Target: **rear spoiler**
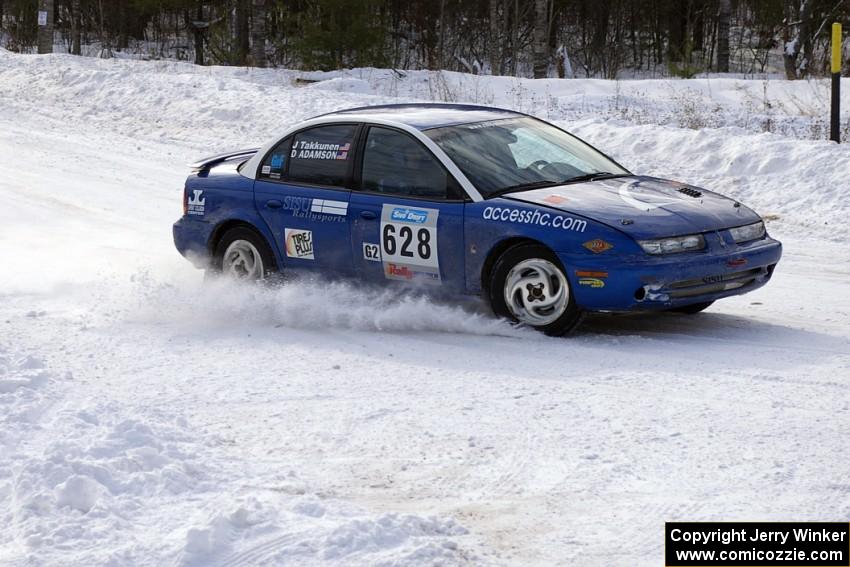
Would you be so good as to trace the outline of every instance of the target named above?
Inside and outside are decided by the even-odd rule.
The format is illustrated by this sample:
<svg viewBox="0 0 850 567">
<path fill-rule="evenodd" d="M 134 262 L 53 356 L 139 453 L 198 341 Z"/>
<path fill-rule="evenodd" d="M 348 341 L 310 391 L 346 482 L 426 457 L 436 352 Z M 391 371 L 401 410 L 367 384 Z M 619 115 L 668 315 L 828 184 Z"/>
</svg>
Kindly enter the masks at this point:
<svg viewBox="0 0 850 567">
<path fill-rule="evenodd" d="M 219 163 L 232 159 L 240 157 L 248 157 L 252 156 L 258 152 L 260 148 L 254 148 L 252 149 L 248 149 L 224 153 L 210 157 L 188 164 L 189 167 L 194 171 L 199 171 L 206 170 Z"/>
</svg>

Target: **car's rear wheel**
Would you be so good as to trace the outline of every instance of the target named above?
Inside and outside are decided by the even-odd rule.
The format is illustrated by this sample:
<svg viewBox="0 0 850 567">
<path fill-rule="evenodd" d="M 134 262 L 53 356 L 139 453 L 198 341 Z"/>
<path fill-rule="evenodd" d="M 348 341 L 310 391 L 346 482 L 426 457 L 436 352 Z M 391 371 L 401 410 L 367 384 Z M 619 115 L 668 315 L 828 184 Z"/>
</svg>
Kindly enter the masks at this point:
<svg viewBox="0 0 850 567">
<path fill-rule="evenodd" d="M 708 302 L 704 302 L 673 308 L 667 311 L 678 313 L 687 314 L 696 314 L 703 311 L 713 304 L 713 300 Z"/>
<path fill-rule="evenodd" d="M 219 274 L 230 279 L 242 281 L 260 281 L 265 280 L 277 271 L 273 255 L 264 239 L 252 229 L 245 227 L 237 227 L 228 230 L 221 238 L 216 247 L 214 260 L 212 268 L 215 274 Z"/>
<path fill-rule="evenodd" d="M 534 244 L 520 244 L 509 249 L 498 259 L 491 273 L 489 289 L 491 307 L 496 314 L 531 327 L 553 336 L 559 336 L 573 331 L 581 322 L 584 314 L 576 304 L 564 269 L 555 254 L 543 246 Z"/>
</svg>

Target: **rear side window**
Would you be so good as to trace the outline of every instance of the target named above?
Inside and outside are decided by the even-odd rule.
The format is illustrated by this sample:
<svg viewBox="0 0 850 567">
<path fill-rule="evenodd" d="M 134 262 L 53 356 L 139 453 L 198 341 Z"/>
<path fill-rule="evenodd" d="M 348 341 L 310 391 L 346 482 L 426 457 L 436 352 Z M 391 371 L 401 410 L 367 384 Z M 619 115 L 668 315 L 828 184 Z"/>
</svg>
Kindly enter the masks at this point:
<svg viewBox="0 0 850 567">
<path fill-rule="evenodd" d="M 288 155 L 288 167 L 285 176 L 288 181 L 321 185 L 344 186 L 348 178 L 349 164 L 353 158 L 352 145 L 357 126 L 345 124 L 322 126 L 299 132 L 293 136 Z M 275 152 L 270 155 L 273 159 Z"/>
<path fill-rule="evenodd" d="M 431 153 L 418 140 L 398 131 L 377 127 L 370 127 L 368 134 L 363 155 L 362 176 L 362 189 L 366 191 L 403 196 L 436 199 L 456 198 L 446 171 Z"/>
</svg>

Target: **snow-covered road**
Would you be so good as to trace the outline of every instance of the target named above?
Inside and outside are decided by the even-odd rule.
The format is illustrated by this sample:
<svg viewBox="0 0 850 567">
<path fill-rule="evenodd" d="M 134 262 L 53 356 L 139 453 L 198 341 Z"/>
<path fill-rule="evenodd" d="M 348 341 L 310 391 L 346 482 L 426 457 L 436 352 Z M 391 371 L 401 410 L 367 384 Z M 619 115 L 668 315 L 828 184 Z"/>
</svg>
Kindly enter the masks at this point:
<svg viewBox="0 0 850 567">
<path fill-rule="evenodd" d="M 845 456 L 850 415 L 850 259 L 845 232 L 848 148 L 726 129 L 697 131 L 587 119 L 566 125 L 635 171 L 676 176 L 741 197 L 761 212 L 780 215 L 768 228 L 785 244 L 785 256 L 769 286 L 747 296 L 724 300 L 700 316 L 595 317 L 569 339 L 553 339 L 503 325 L 475 304 L 456 306 L 345 286 L 305 282 L 272 291 L 208 283 L 173 250 L 169 226 L 179 215 L 184 163 L 207 152 L 204 128 L 191 132 L 192 111 L 200 123 L 213 113 L 203 101 L 252 96 L 262 101 L 258 116 L 280 112 L 289 121 L 321 110 L 386 101 L 388 96 L 291 87 L 271 70 L 248 81 L 231 71 L 155 64 L 14 56 L 0 51 L 0 480 L 0 564 L 153 565 L 367 564 L 657 565 L 661 559 L 663 522 L 674 520 L 849 520 L 850 466 Z M 238 114 L 218 113 L 210 150 L 246 145 L 269 134 L 265 123 L 253 139 Z M 176 78 L 182 83 L 158 96 L 187 98 L 176 109 L 161 101 L 161 123 L 153 127 L 148 115 L 152 89 Z"/>
</svg>

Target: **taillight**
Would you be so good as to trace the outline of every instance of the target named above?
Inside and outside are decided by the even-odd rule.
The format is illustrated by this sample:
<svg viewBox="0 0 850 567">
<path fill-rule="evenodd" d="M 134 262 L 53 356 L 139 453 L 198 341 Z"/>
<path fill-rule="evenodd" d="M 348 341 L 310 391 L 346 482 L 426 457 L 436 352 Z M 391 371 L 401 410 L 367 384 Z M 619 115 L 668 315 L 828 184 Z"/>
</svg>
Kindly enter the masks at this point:
<svg viewBox="0 0 850 567">
<path fill-rule="evenodd" d="M 188 192 L 186 187 L 184 185 L 183 194 L 182 205 L 183 212 L 183 216 L 186 216 L 188 213 Z"/>
</svg>

